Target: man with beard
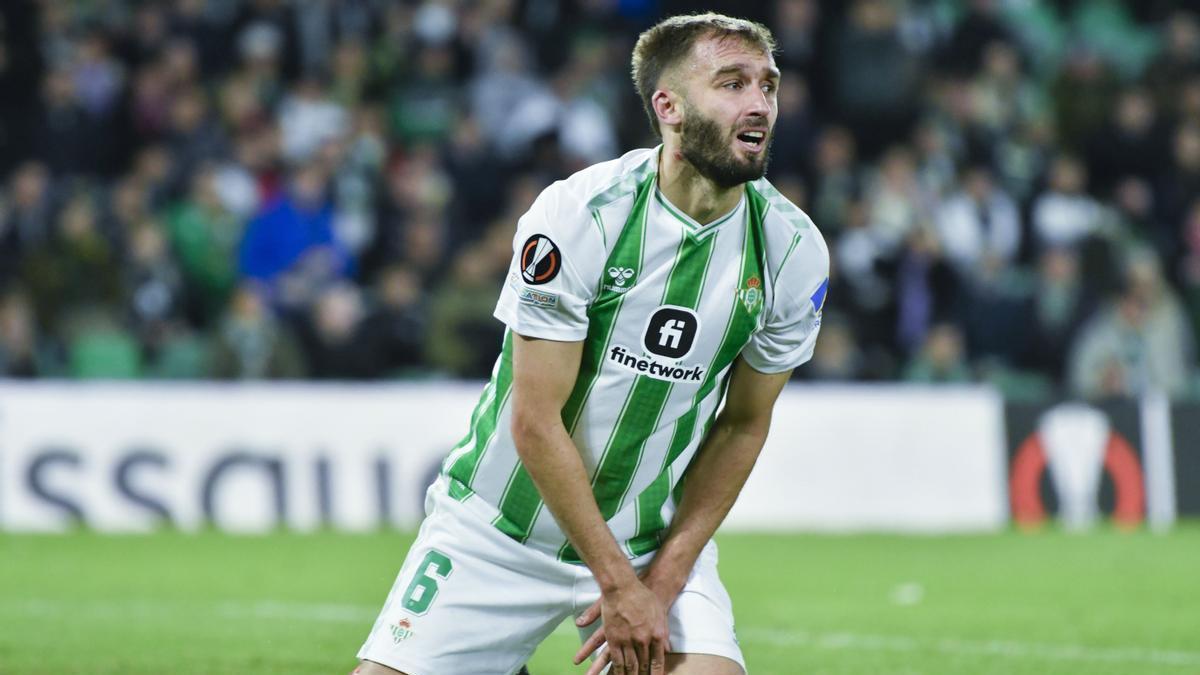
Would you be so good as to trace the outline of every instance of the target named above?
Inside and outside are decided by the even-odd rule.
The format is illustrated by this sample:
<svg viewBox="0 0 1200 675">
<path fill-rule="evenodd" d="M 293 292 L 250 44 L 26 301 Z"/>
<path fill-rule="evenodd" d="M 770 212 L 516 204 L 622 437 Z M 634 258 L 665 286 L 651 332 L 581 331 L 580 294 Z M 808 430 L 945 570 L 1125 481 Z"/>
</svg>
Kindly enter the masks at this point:
<svg viewBox="0 0 1200 675">
<path fill-rule="evenodd" d="M 564 619 L 573 616 L 584 640 L 575 662 L 594 655 L 590 675 L 611 664 L 611 673 L 742 674 L 746 668 L 734 634 L 731 602 L 718 576 L 713 535 L 740 492 L 766 438 L 774 403 L 791 370 L 812 356 L 827 285 L 828 253 L 812 221 L 763 179 L 777 107 L 773 36 L 761 25 L 713 14 L 669 18 L 641 35 L 633 55 L 633 78 L 662 145 L 590 167 L 547 188 L 519 221 L 512 264 L 495 315 L 507 325 L 502 352 L 472 417 L 470 432 L 448 457 L 425 502 L 429 514 L 360 657 L 359 674 L 513 673 Z"/>
</svg>

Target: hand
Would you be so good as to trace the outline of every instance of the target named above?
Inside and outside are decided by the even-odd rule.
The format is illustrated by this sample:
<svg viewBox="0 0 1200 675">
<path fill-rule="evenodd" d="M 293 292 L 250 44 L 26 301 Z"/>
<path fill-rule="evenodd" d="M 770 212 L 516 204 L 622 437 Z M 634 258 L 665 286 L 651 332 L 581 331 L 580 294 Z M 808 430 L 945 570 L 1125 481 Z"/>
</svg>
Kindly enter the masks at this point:
<svg viewBox="0 0 1200 675">
<path fill-rule="evenodd" d="M 665 671 L 665 659 L 670 647 L 667 623 L 667 607 L 658 596 L 639 580 L 628 586 L 604 595 L 583 613 L 576 622 L 580 627 L 590 624 L 602 616 L 604 623 L 584 644 L 575 656 L 574 663 L 579 665 L 598 647 L 607 640 L 608 645 L 588 670 L 586 675 L 599 675 L 611 661 L 613 675 L 636 675 L 647 671 L 652 675 L 663 675 Z"/>
</svg>

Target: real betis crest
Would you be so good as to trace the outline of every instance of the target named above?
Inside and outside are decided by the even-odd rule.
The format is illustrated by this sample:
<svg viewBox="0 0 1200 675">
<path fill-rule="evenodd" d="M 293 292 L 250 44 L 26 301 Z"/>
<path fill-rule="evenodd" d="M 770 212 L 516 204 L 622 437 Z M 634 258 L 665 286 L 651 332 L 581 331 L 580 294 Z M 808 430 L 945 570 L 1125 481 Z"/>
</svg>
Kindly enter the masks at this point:
<svg viewBox="0 0 1200 675">
<path fill-rule="evenodd" d="M 761 281 L 758 276 L 754 275 L 745 280 L 744 287 L 739 290 L 738 297 L 745 307 L 748 313 L 753 315 L 762 301 L 764 296 L 761 286 Z"/>
</svg>

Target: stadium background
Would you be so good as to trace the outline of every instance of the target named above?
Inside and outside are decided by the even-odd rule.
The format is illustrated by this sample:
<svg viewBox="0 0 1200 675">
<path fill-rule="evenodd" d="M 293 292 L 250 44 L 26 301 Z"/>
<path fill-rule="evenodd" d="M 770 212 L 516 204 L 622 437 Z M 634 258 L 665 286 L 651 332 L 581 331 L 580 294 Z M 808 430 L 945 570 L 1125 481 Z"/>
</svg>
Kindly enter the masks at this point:
<svg viewBox="0 0 1200 675">
<path fill-rule="evenodd" d="M 502 333 L 491 313 L 508 264 L 515 222 L 543 186 L 582 167 L 655 142 L 626 75 L 633 40 L 658 17 L 698 7 L 668 0 L 485 1 L 283 0 L 11 0 L 0 5 L 0 529 L 67 532 L 54 536 L 0 533 L 0 673 L 340 672 L 365 632 L 408 542 L 406 533 L 338 534 L 324 531 L 413 525 L 419 488 L 403 488 L 394 518 L 337 520 L 354 474 L 337 461 L 375 461 L 353 443 L 376 433 L 367 415 L 322 418 L 322 403 L 368 400 L 386 431 L 388 401 L 450 401 L 489 373 Z M 764 466 L 756 475 L 758 504 L 800 503 L 791 522 L 763 521 L 752 498 L 734 516 L 741 529 L 777 531 L 723 537 L 724 565 L 751 666 L 761 673 L 1168 673 L 1200 671 L 1196 525 L 1175 519 L 1200 514 L 1200 388 L 1195 340 L 1200 330 L 1200 7 L 1195 2 L 1086 0 L 853 0 L 842 2 L 710 2 L 705 7 L 763 21 L 777 34 L 784 77 L 769 179 L 814 218 L 830 246 L 834 275 L 815 358 L 798 371 L 782 416 L 807 425 L 825 397 L 844 402 L 842 428 L 773 438 Z M 255 455 L 206 453 L 200 469 L 180 431 L 215 405 L 207 426 L 259 442 L 264 421 L 315 435 L 327 423 L 331 464 L 303 455 L 304 471 Z M 313 512 L 297 516 L 279 477 L 275 493 L 242 476 L 207 502 L 191 482 L 138 483 L 174 471 L 206 483 L 227 460 L 282 473 L 314 471 Z M 568 671 L 569 631 L 534 657 L 535 675 Z M 1115 446 L 1132 450 L 1141 502 L 1109 460 Z M 289 527 L 303 534 L 178 534 L 158 527 L 240 529 Z M 1054 458 L 1065 412 L 1068 443 L 1097 438 L 1073 465 Z M 305 421 L 260 412 L 293 396 L 317 408 Z M 427 410 L 412 402 L 395 441 L 402 456 Z M 932 531 L 936 536 L 799 534 L 795 531 Z M 1078 497 L 1068 496 L 1070 472 L 1098 473 Z M 770 475 L 803 480 L 791 495 L 765 482 Z M 167 448 L 162 456 L 137 444 L 139 433 Z M 413 464 L 406 481 L 424 481 L 429 467 Z M 803 500 L 824 486 L 822 511 Z M 1088 500 L 1113 520 L 1096 526 Z M 156 531 L 132 537 L 92 531 Z M 1064 534 L 1044 516 L 1066 517 Z"/>
</svg>

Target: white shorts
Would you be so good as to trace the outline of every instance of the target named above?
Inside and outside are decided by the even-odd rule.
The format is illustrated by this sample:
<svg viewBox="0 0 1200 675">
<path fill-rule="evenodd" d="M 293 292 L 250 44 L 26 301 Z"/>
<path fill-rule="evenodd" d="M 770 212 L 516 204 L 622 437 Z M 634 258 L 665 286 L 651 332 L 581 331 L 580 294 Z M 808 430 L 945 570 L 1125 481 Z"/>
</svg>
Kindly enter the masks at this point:
<svg viewBox="0 0 1200 675">
<path fill-rule="evenodd" d="M 449 496 L 441 478 L 429 490 L 426 505 L 428 514 L 390 592 L 385 605 L 357 656 L 412 675 L 504 675 L 515 673 L 528 660 L 538 645 L 566 619 L 580 614 L 599 598 L 599 589 L 587 566 L 564 563 L 514 541 Z M 684 588 L 668 614 L 672 652 L 720 655 L 746 666 L 734 633 L 731 600 L 717 574 L 717 548 L 711 540 L 704 548 Z M 653 553 L 631 561 L 639 572 L 651 562 Z M 600 622 L 580 631 L 581 642 L 594 631 Z"/>
</svg>

